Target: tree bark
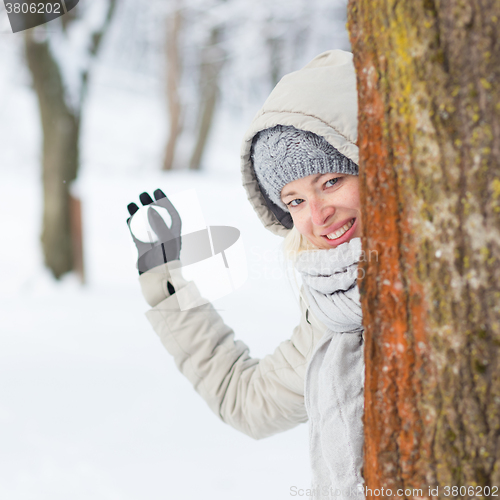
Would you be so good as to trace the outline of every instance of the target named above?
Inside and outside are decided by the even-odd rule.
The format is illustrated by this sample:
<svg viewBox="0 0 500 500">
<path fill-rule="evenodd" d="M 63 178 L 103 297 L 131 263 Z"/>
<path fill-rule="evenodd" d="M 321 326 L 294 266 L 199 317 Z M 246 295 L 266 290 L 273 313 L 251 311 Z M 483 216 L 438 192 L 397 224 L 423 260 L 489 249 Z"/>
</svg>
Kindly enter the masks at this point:
<svg viewBox="0 0 500 500">
<path fill-rule="evenodd" d="M 170 126 L 169 135 L 165 151 L 165 156 L 163 166 L 163 170 L 168 170 L 172 169 L 175 155 L 175 151 L 178 139 L 182 129 L 181 120 L 182 111 L 181 100 L 179 92 L 179 87 L 181 79 L 182 68 L 179 43 L 179 39 L 182 25 L 182 14 L 180 6 L 167 20 L 166 54 L 167 58 L 167 96 L 169 111 Z"/>
<path fill-rule="evenodd" d="M 348 21 L 358 81 L 360 166 L 362 189 L 363 247 L 379 256 L 364 264 L 365 278 L 360 282 L 365 326 L 365 456 L 364 475 L 368 489 L 390 488 L 392 497 L 404 498 L 487 497 L 494 492 L 478 494 L 479 487 L 500 487 L 500 99 L 500 2 L 496 0 L 462 0 L 398 2 L 385 0 L 350 0 Z M 474 490 L 445 490 L 446 486 L 478 488 Z"/>
<path fill-rule="evenodd" d="M 56 279 L 75 268 L 75 253 L 78 249 L 73 248 L 72 235 L 72 222 L 70 206 L 70 183 L 76 179 L 79 165 L 79 138 L 82 108 L 84 103 L 89 71 L 88 67 L 80 74 L 81 84 L 80 100 L 73 109 L 66 100 L 67 92 L 57 63 L 50 50 L 48 35 L 35 38 L 34 29 L 25 31 L 25 53 L 38 101 L 43 137 L 42 167 L 43 195 L 44 204 L 43 213 L 43 226 L 41 240 L 45 264 Z M 89 33 L 88 57 L 92 58 L 97 54 L 103 35 L 109 23 L 116 4 L 116 0 L 108 0 L 108 9 L 101 29 Z M 77 16 L 74 8 L 61 18 L 64 30 L 69 29 L 69 25 Z M 77 255 L 78 271 L 83 272 L 83 256 Z"/>
<path fill-rule="evenodd" d="M 48 43 L 33 41 L 33 30 L 27 30 L 25 38 L 26 56 L 38 100 L 43 133 L 42 173 L 44 206 L 43 213 L 43 226 L 41 238 L 45 264 L 57 279 L 67 272 L 73 270 L 73 253 L 69 204 L 69 190 L 71 182 L 76 179 L 78 169 L 80 117 L 68 107 L 64 99 L 64 90 L 60 72 L 50 52 Z"/>
<path fill-rule="evenodd" d="M 219 88 L 219 78 L 223 63 L 223 53 L 218 45 L 221 37 L 222 31 L 221 27 L 214 27 L 211 32 L 208 43 L 202 53 L 202 59 L 200 75 L 200 110 L 198 122 L 199 124 L 197 138 L 196 142 L 190 163 L 190 169 L 199 170 L 201 165 L 201 162 L 210 130 L 212 125 L 216 107 Z"/>
</svg>

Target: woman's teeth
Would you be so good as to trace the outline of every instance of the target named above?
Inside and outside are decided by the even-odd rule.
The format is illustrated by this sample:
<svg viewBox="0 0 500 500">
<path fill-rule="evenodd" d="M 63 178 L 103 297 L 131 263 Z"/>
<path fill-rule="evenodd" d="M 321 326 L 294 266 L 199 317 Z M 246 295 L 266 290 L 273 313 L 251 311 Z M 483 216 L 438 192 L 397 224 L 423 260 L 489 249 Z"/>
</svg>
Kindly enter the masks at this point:
<svg viewBox="0 0 500 500">
<path fill-rule="evenodd" d="M 340 238 L 343 234 L 344 234 L 351 228 L 354 223 L 355 219 L 351 219 L 350 221 L 346 223 L 346 224 L 336 231 L 332 233 L 327 235 L 327 238 L 331 240 Z"/>
</svg>

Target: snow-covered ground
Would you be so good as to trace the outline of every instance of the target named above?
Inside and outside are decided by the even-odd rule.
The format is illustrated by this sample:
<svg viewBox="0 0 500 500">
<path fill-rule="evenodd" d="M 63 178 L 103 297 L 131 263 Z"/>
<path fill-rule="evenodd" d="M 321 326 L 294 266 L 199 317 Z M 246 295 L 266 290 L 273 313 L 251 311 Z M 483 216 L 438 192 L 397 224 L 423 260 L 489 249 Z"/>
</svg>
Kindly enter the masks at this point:
<svg viewBox="0 0 500 500">
<path fill-rule="evenodd" d="M 248 261 L 249 279 L 241 289 L 215 302 L 225 321 L 235 329 L 236 336 L 250 345 L 252 356 L 260 357 L 272 351 L 280 341 L 288 338 L 299 317 L 293 282 L 286 277 L 280 251 L 281 240 L 263 229 L 247 200 L 239 179 L 239 141 L 249 120 L 225 115 L 219 117 L 216 136 L 225 138 L 211 145 L 203 172 L 160 173 L 159 168 L 166 131 L 160 85 L 110 75 L 102 66 L 93 77 L 82 140 L 82 165 L 78 188 L 83 205 L 87 284 L 81 287 L 73 276 L 56 283 L 43 268 L 39 242 L 42 202 L 39 164 L 40 136 L 36 102 L 25 75 L 7 50 L 0 55 L 0 197 L 1 203 L 0 302 L 0 498 L 12 500 L 117 500 L 213 499 L 242 500 L 290 499 L 291 487 L 306 488 L 310 485 L 306 425 L 262 441 L 254 441 L 220 422 L 179 373 L 143 314 L 148 309 L 139 289 L 133 251 L 125 221 L 128 202 L 137 201 L 139 193 L 161 187 L 167 194 L 195 188 L 208 224 L 235 226 L 240 230 Z M 2 38 L 3 49 L 10 43 Z"/>
</svg>

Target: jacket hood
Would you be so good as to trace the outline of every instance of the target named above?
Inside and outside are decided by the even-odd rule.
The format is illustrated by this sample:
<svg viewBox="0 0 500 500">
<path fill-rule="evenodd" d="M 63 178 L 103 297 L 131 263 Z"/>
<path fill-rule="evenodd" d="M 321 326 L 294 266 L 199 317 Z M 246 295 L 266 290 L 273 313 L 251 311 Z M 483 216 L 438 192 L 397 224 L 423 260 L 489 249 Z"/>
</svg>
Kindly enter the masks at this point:
<svg viewBox="0 0 500 500">
<path fill-rule="evenodd" d="M 298 129 L 312 132 L 324 138 L 334 147 L 357 164 L 359 163 L 357 140 L 357 99 L 356 80 L 352 54 L 341 50 L 332 50 L 320 54 L 302 69 L 284 76 L 277 85 L 253 120 L 244 136 L 241 153 L 242 180 L 249 200 L 264 226 L 276 235 L 285 236 L 293 225 L 290 214 L 272 203 L 261 191 L 251 163 L 251 151 L 253 138 L 260 131 L 279 125 L 293 126 Z"/>
</svg>

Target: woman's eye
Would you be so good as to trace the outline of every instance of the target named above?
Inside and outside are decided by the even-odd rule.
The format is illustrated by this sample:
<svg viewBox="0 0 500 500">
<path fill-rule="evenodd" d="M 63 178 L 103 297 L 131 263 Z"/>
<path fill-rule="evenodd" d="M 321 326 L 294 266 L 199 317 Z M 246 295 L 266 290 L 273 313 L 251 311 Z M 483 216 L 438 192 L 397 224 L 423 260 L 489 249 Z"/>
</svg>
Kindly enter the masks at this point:
<svg viewBox="0 0 500 500">
<path fill-rule="evenodd" d="M 286 206 L 290 206 L 294 207 L 299 205 L 304 200 L 299 199 L 295 199 L 286 204 L 288 205 Z"/>
<path fill-rule="evenodd" d="M 331 178 L 333 179 L 329 179 L 325 184 L 326 187 L 331 187 L 337 183 L 340 178 Z"/>
</svg>

